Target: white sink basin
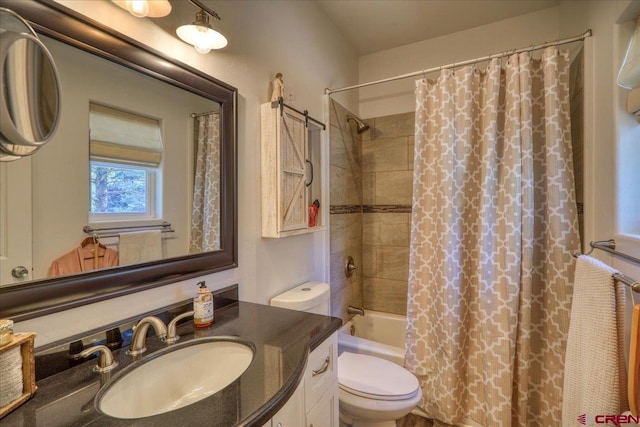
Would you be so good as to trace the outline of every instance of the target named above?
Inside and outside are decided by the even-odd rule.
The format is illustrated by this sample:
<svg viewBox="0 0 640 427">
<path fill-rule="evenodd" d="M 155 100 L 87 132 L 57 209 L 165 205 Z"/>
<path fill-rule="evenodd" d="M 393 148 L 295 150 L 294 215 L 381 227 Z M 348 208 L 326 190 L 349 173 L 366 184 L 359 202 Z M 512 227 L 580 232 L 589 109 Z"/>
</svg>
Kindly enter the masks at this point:
<svg viewBox="0 0 640 427">
<path fill-rule="evenodd" d="M 141 361 L 126 368 L 96 395 L 97 406 L 100 411 L 108 416 L 125 419 L 141 418 L 171 411 L 192 404 L 221 390 L 238 378 L 248 367 L 253 359 L 254 351 L 250 344 L 233 338 L 216 337 L 195 340 L 170 347 L 149 356 Z"/>
</svg>

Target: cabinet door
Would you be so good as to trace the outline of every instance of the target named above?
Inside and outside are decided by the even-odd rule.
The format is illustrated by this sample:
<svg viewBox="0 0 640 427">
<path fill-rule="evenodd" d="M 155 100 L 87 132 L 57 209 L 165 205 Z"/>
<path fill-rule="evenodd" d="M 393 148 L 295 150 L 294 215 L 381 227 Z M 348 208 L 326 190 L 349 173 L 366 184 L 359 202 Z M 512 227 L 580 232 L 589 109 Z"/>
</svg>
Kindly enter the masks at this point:
<svg viewBox="0 0 640 427">
<path fill-rule="evenodd" d="M 339 423 L 339 398 L 338 381 L 336 380 L 325 392 L 312 408 L 307 412 L 306 421 L 306 427 L 338 427 Z"/>
<path fill-rule="evenodd" d="M 337 380 L 337 363 L 338 353 L 337 332 L 335 332 L 315 349 L 310 353 L 304 378 L 305 384 L 305 401 L 307 412 L 324 393 L 327 388 Z"/>
<path fill-rule="evenodd" d="M 289 231 L 307 228 L 307 194 L 305 182 L 306 175 L 307 131 L 305 117 L 293 111 L 284 110 L 279 121 L 280 165 L 280 231 Z"/>
<path fill-rule="evenodd" d="M 271 421 L 271 427 L 299 427 L 303 425 L 304 419 L 304 406 L 303 385 L 302 382 L 287 402 L 274 416 Z"/>
</svg>

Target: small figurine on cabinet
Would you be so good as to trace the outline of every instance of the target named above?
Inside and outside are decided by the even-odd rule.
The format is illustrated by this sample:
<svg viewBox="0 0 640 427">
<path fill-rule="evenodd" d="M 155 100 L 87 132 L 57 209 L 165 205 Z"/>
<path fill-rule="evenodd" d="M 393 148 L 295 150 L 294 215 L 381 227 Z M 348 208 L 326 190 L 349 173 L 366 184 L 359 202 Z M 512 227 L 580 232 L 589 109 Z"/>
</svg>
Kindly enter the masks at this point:
<svg viewBox="0 0 640 427">
<path fill-rule="evenodd" d="M 284 84 L 283 77 L 282 73 L 276 73 L 275 78 L 272 83 L 273 90 L 271 100 L 272 102 L 277 101 L 279 97 L 284 99 Z"/>
</svg>

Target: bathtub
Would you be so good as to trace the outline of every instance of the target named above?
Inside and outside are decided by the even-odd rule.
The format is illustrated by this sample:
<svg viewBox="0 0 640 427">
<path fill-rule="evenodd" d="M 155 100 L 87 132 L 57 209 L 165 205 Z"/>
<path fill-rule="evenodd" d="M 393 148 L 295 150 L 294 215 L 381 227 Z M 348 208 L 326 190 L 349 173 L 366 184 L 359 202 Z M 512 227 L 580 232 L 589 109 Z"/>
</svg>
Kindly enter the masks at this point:
<svg viewBox="0 0 640 427">
<path fill-rule="evenodd" d="M 404 364 L 406 324 L 406 316 L 369 310 L 365 310 L 365 316 L 357 315 L 342 327 L 338 335 L 338 348 L 340 354 L 344 351 L 375 356 L 389 360 L 401 366 Z"/>
</svg>

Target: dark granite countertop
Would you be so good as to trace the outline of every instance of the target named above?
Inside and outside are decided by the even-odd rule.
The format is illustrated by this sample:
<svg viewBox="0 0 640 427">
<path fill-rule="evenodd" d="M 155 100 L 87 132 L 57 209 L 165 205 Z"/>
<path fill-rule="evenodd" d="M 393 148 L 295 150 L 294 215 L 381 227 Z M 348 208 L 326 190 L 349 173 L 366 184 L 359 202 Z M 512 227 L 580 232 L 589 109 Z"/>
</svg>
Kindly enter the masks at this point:
<svg viewBox="0 0 640 427">
<path fill-rule="evenodd" d="M 285 404 L 301 380 L 309 353 L 342 325 L 340 319 L 245 302 L 238 302 L 216 310 L 214 326 L 196 330 L 190 320 L 178 326 L 179 344 L 194 338 L 217 336 L 235 336 L 252 342 L 256 349 L 254 358 L 247 370 L 234 382 L 219 392 L 198 402 L 167 413 L 140 419 L 128 420 L 112 418 L 98 412 L 94 406 L 94 398 L 101 385 L 100 375 L 91 371 L 96 362 L 92 360 L 43 379 L 37 383 L 38 389 L 32 398 L 0 421 L 2 426 L 44 426 L 48 427 L 65 426 L 189 426 L 200 425 L 226 427 L 233 426 L 262 426 Z M 126 348 L 114 351 L 114 357 L 120 365 L 108 375 L 112 377 L 133 362 L 133 357 L 126 354 Z M 168 347 L 154 336 L 147 339 L 147 351 L 141 360 L 156 351 Z M 109 378 L 102 378 L 103 383 Z"/>
</svg>

